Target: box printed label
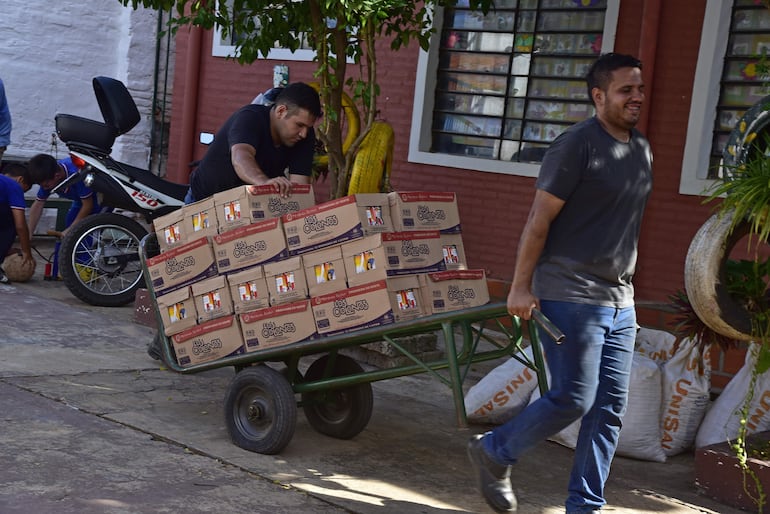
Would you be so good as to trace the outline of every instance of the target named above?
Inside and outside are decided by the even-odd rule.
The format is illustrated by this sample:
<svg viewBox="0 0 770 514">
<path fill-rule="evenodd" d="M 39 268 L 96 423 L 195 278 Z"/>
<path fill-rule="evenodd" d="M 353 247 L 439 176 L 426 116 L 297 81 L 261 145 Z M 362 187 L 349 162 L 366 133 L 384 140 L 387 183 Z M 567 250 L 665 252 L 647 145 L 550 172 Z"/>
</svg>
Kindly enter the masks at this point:
<svg viewBox="0 0 770 514">
<path fill-rule="evenodd" d="M 375 282 L 350 288 L 333 293 L 312 298 L 313 312 L 319 334 L 338 334 L 393 322 L 395 320 L 385 280 Z"/>
<path fill-rule="evenodd" d="M 147 260 L 147 265 L 151 282 L 156 294 L 164 294 L 199 281 L 216 275 L 217 271 L 213 256 L 212 248 L 207 239 L 204 237 L 181 246 L 171 249 Z"/>
</svg>

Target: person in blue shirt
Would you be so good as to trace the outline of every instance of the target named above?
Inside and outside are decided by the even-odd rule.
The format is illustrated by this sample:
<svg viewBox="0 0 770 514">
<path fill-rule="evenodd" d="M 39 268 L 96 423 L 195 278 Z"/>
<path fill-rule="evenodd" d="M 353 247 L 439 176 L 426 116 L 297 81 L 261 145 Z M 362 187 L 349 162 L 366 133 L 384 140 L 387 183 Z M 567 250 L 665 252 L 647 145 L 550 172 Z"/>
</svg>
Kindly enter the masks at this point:
<svg viewBox="0 0 770 514">
<path fill-rule="evenodd" d="M 11 120 L 11 116 L 5 92 L 4 85 L 0 78 L 0 161 L 2 161 L 3 154 L 10 143 L 10 138 L 12 126 Z"/>
<path fill-rule="evenodd" d="M 31 252 L 30 233 L 26 221 L 25 213 L 26 205 L 24 193 L 31 188 L 31 181 L 27 168 L 19 163 L 9 163 L 4 166 L 0 178 L 0 265 L 1 265 L 18 235 L 24 261 L 24 265 L 36 264 Z M 0 269 L 0 283 L 9 284 L 9 280 L 1 266 Z"/>
<path fill-rule="evenodd" d="M 31 181 L 40 185 L 35 201 L 30 208 L 30 230 L 34 233 L 42 213 L 46 199 L 50 196 L 51 190 L 69 176 L 79 171 L 69 158 L 57 161 L 53 156 L 46 154 L 38 154 L 31 158 L 28 164 Z M 90 214 L 98 213 L 100 209 L 97 198 L 93 191 L 84 185 L 82 181 L 74 184 L 62 191 L 57 192 L 58 196 L 72 200 L 72 205 L 66 216 L 64 233 L 71 226 Z"/>
</svg>

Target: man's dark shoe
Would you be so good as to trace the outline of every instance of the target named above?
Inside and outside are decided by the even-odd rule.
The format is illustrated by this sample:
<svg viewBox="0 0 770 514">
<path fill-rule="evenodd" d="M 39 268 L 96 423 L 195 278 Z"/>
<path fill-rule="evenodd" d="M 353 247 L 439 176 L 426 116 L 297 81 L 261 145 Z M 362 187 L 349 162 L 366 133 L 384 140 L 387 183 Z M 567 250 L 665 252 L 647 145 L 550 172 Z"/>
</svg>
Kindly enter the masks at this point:
<svg viewBox="0 0 770 514">
<path fill-rule="evenodd" d="M 7 276 L 2 268 L 0 266 L 0 284 L 10 284 L 11 282 L 9 278 Z"/>
<path fill-rule="evenodd" d="M 484 436 L 479 434 L 472 436 L 467 446 L 468 456 L 474 468 L 478 488 L 489 505 L 497 512 L 515 512 L 517 508 L 517 501 L 510 482 L 510 473 L 511 467 L 498 464 L 489 457 L 483 447 L 482 441 Z"/>
</svg>

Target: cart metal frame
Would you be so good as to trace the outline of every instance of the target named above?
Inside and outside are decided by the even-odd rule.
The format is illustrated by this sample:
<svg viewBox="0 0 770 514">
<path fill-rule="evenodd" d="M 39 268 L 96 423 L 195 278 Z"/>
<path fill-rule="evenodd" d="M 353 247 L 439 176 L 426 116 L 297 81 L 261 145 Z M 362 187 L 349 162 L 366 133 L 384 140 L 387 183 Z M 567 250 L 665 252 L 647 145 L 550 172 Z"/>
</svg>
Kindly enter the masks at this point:
<svg viewBox="0 0 770 514">
<path fill-rule="evenodd" d="M 513 357 L 537 374 L 541 394 L 548 389 L 544 360 L 538 332 L 531 323 L 523 323 L 518 317 L 508 315 L 505 303 L 491 303 L 486 305 L 313 339 L 282 346 L 266 348 L 195 365 L 184 367 L 177 364 L 171 341 L 159 329 L 158 336 L 162 360 L 171 370 L 185 375 L 230 366 L 235 368 L 236 376 L 226 396 L 225 419 L 234 442 L 245 449 L 262 453 L 278 453 L 291 439 L 294 421 L 280 418 L 296 418 L 296 407 L 276 406 L 288 402 L 287 395 L 302 394 L 301 403 L 312 426 L 321 432 L 339 438 L 351 438 L 364 428 L 371 413 L 371 382 L 423 373 L 430 374 L 451 388 L 458 426 L 467 427 L 467 417 L 464 402 L 463 384 L 473 364 L 505 357 Z M 391 368 L 366 370 L 348 357 L 339 353 L 340 349 L 380 341 L 387 341 L 412 363 Z M 444 342 L 444 356 L 426 362 L 398 341 L 402 337 L 440 332 Z M 274 372 L 264 380 L 260 377 L 236 380 L 242 372 L 268 362 L 283 362 L 287 369 L 282 373 Z M 308 404 L 323 398 L 330 392 L 337 395 L 327 401 L 337 404 L 330 413 L 322 412 L 321 420 L 311 420 Z M 157 238 L 152 232 L 141 241 L 140 250 L 142 265 L 148 277 L 146 259 L 157 254 Z M 547 334 L 559 343 L 564 335 L 536 310 L 532 319 Z M 299 369 L 300 358 L 319 355 L 315 370 L 308 369 L 304 377 Z M 160 328 L 162 324 L 153 286 L 147 283 Z M 532 360 L 523 352 L 525 327 L 528 333 L 532 354 Z M 292 432 L 278 441 L 268 441 L 265 445 L 261 439 L 272 439 L 277 430 Z M 344 426 L 351 415 L 360 418 L 350 426 Z M 272 397 L 271 387 L 285 391 L 276 393 L 280 401 Z M 249 395 L 242 392 L 243 388 L 250 389 Z M 490 345 L 481 349 L 482 341 Z"/>
</svg>

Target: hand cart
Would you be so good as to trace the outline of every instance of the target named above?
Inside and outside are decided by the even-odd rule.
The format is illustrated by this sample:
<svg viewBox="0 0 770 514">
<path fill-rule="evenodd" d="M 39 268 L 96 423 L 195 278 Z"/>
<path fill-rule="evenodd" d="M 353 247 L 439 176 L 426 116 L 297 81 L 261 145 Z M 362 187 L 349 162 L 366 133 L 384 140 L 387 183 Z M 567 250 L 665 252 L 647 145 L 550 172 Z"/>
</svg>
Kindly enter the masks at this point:
<svg viewBox="0 0 770 514">
<path fill-rule="evenodd" d="M 462 385 L 472 364 L 508 356 L 515 358 L 536 372 L 541 392 L 547 391 L 545 367 L 537 330 L 529 330 L 533 358 L 529 359 L 523 352 L 523 327 L 520 318 L 510 316 L 504 303 L 491 304 L 399 322 L 260 350 L 184 367 L 177 363 L 172 345 L 161 329 L 156 336 L 163 362 L 173 371 L 184 374 L 195 373 L 232 365 L 236 371 L 225 397 L 224 413 L 226 426 L 233 442 L 243 449 L 265 454 L 277 454 L 290 442 L 295 430 L 298 406 L 302 408 L 310 425 L 319 432 L 340 439 L 350 439 L 362 431 L 370 421 L 373 405 L 371 382 L 428 372 L 452 389 L 458 425 L 467 426 Z M 391 368 L 366 370 L 355 360 L 338 352 L 344 348 L 379 341 L 386 341 L 414 363 Z M 444 357 L 426 362 L 400 344 L 397 338 L 440 331 L 445 343 Z M 145 276 L 149 276 L 146 260 L 159 254 L 156 235 L 150 232 L 140 243 L 141 261 Z M 561 341 L 564 335 L 536 310 L 533 320 L 556 341 Z M 303 375 L 299 369 L 299 360 L 307 356 L 317 356 Z M 148 280 L 148 287 L 155 309 L 159 327 L 163 327 L 152 284 Z M 287 369 L 279 371 L 265 363 L 284 363 Z M 480 349 L 481 340 L 491 344 L 492 349 Z M 295 394 L 300 394 L 300 402 L 296 401 Z"/>
</svg>

